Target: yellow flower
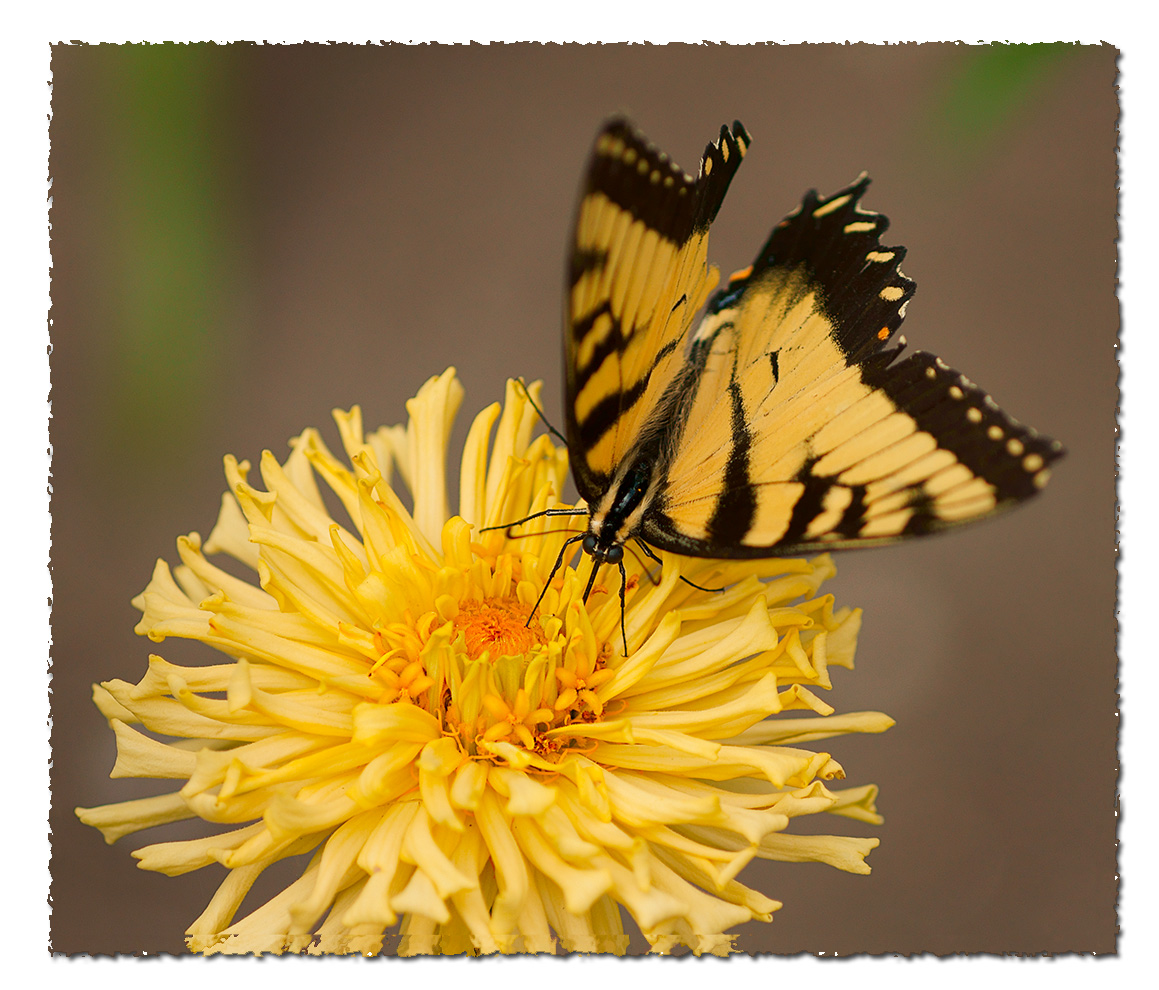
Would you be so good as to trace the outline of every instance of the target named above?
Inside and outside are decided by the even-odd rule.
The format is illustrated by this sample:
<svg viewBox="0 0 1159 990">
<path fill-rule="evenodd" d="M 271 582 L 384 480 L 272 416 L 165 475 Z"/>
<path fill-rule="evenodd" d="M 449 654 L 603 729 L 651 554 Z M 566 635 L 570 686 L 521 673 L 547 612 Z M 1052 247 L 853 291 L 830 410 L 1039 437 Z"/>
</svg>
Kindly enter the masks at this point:
<svg viewBox="0 0 1159 990">
<path fill-rule="evenodd" d="M 484 409 L 468 432 L 459 479 L 459 515 L 447 519 L 446 443 L 464 391 L 451 370 L 429 381 L 408 404 L 409 424 L 364 434 L 359 409 L 335 414 L 347 460 L 334 456 L 312 428 L 294 440 L 284 465 L 267 451 L 259 463 L 264 492 L 248 480 L 249 464 L 224 459 L 229 486 L 216 527 L 203 544 L 197 533 L 178 539 L 179 567 L 160 561 L 135 606 L 144 613 L 136 631 L 157 642 L 173 636 L 200 640 L 227 655 L 226 663 L 183 668 L 154 655 L 138 685 L 113 680 L 94 687 L 94 699 L 118 738 L 114 775 L 183 781 L 175 793 L 76 811 L 110 841 L 145 828 L 194 817 L 226 827 L 205 837 L 147 845 L 133 853 L 142 868 L 176 876 L 218 862 L 229 872 L 187 935 L 198 952 L 481 953 L 625 950 L 623 908 L 658 952 L 686 943 L 695 953 L 731 951 L 730 929 L 750 919 L 768 920 L 780 904 L 735 879 L 751 858 L 822 862 L 860 874 L 877 839 L 786 833 L 794 817 L 823 812 L 876 823 L 873 785 L 834 791 L 824 783 L 845 777 L 835 760 L 802 744 L 844 733 L 884 731 L 893 722 L 879 712 L 838 715 L 813 692 L 830 687 L 829 667 L 851 667 L 860 612 L 837 609 L 818 586 L 835 572 L 829 557 L 736 562 L 664 557 L 662 569 L 628 553 L 624 656 L 618 571 L 606 568 L 586 604 L 581 599 L 591 560 L 569 558 L 531 614 L 561 548 L 583 519 L 540 518 L 507 533 L 500 525 L 557 504 L 567 469 L 566 453 L 533 432 L 538 418 L 526 395 L 509 381 L 505 405 Z M 239 921 L 234 916 L 259 873 L 282 858 L 308 855 L 298 880 Z M 219 552 L 256 571 L 260 588 L 209 561 Z M 391 483 L 395 472 L 414 497 L 410 513 Z M 703 586 L 728 586 L 723 593 L 693 589 L 680 576 Z"/>
</svg>

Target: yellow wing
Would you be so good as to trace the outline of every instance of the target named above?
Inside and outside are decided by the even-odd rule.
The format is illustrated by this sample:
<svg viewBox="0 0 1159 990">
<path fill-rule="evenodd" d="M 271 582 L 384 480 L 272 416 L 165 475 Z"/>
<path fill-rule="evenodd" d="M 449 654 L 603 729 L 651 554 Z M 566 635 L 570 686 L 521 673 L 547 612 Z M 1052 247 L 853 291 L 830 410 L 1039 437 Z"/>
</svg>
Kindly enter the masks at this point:
<svg viewBox="0 0 1159 990">
<path fill-rule="evenodd" d="M 879 244 L 887 219 L 857 207 L 869 180 L 863 175 L 855 184 L 823 201 L 810 192 L 801 207 L 778 225 L 754 262 L 712 299 L 689 347 L 688 394 L 673 412 L 663 478 L 638 535 L 657 547 L 701 556 L 752 557 L 888 542 L 982 517 L 1030 497 L 1047 482 L 1049 463 L 1063 455 L 1061 445 L 1022 426 L 1001 411 L 988 395 L 931 355 L 918 352 L 898 361 L 905 339 L 889 347 L 916 286 L 897 268 L 906 250 Z"/>
<path fill-rule="evenodd" d="M 688 329 L 719 277 L 706 263 L 707 233 L 750 140 L 742 125 L 735 121 L 731 132 L 722 126 L 719 140 L 707 147 L 697 178 L 689 177 L 621 118 L 606 125 L 596 141 L 578 206 L 570 268 L 565 345 L 567 433 L 572 470 L 581 496 L 594 505 L 606 490 L 616 468 L 628 454 L 667 386 L 684 364 Z"/>
</svg>

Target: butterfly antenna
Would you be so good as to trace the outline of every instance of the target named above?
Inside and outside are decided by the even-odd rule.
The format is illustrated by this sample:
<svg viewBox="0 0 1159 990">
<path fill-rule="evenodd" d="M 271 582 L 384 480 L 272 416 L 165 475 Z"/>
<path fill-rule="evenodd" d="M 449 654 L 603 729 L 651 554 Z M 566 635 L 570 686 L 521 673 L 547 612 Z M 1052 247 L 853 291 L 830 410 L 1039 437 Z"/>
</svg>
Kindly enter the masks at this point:
<svg viewBox="0 0 1159 990">
<path fill-rule="evenodd" d="M 586 532 L 577 535 L 565 541 L 554 565 L 544 586 L 531 611 L 525 624 L 525 628 L 529 628 L 531 620 L 536 613 L 555 575 L 561 567 L 568 547 L 572 544 L 582 539 Z"/>
<path fill-rule="evenodd" d="M 679 579 L 695 589 L 710 593 L 725 592 L 726 586 L 715 588 L 707 588 L 699 585 L 693 582 L 682 575 L 678 575 Z M 637 538 L 637 543 L 647 556 L 658 563 L 663 567 L 663 563 L 647 544 Z"/>
<path fill-rule="evenodd" d="M 521 377 L 516 379 L 516 381 L 523 391 L 529 403 L 533 407 L 543 423 L 551 434 L 557 438 L 566 449 L 567 446 L 567 440 L 549 421 L 534 399 L 531 395 L 527 386 Z"/>
</svg>

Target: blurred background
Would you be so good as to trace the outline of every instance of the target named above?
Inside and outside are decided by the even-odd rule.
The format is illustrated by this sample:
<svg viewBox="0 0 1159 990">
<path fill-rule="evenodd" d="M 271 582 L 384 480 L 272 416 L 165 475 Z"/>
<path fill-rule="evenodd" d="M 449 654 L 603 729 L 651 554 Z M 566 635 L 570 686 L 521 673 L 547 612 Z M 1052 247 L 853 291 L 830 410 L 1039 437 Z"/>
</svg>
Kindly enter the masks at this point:
<svg viewBox="0 0 1159 990">
<path fill-rule="evenodd" d="M 866 609 L 855 672 L 838 671 L 829 701 L 842 711 L 882 709 L 899 722 L 888 734 L 831 741 L 853 784 L 879 783 L 883 827 L 830 820 L 829 831 L 880 836 L 870 876 L 847 875 L 818 864 L 754 864 L 740 878 L 786 904 L 770 924 L 739 929 L 747 952 L 1114 952 L 1116 945 L 1115 409 L 1116 405 L 1116 52 L 1111 47 L 912 45 L 774 46 L 61 46 L 54 48 L 52 141 L 53 745 L 52 949 L 65 953 L 184 952 L 183 934 L 222 879 L 217 867 L 174 879 L 137 870 L 132 847 L 198 833 L 188 824 L 106 845 L 71 810 L 171 790 L 164 782 L 110 781 L 114 738 L 90 700 L 92 681 L 141 678 L 151 649 L 178 663 L 214 662 L 207 646 L 136 638 L 130 599 L 144 587 L 158 555 L 175 561 L 177 535 L 211 529 L 223 489 L 222 454 L 254 459 L 314 424 L 336 445 L 330 409 L 361 403 L 368 427 L 405 420 L 404 403 L 428 377 L 454 364 L 467 388 L 456 444 L 476 411 L 501 396 L 506 377 L 543 378 L 546 412 L 560 425 L 562 274 L 578 182 L 594 135 L 604 117 L 623 111 L 689 172 L 722 124 L 740 118 L 755 140 L 713 230 L 710 257 L 727 273 L 748 263 L 773 226 L 810 187 L 831 194 L 866 168 L 875 181 L 863 203 L 893 221 L 885 242 L 909 247 L 905 271 L 919 286 L 904 329 L 913 347 L 932 351 L 985 387 L 1014 416 L 1063 441 L 1069 451 L 1042 499 L 992 522 L 913 545 L 837 555 L 836 600 Z M 302 867 L 291 863 L 253 896 L 277 890 Z"/>
</svg>

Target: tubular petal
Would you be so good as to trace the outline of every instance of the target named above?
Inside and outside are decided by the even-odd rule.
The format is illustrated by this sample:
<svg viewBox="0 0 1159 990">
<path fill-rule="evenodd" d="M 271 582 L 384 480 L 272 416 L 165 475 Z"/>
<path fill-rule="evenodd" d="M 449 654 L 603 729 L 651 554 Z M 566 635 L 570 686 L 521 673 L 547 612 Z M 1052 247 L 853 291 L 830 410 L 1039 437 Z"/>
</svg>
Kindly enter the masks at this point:
<svg viewBox="0 0 1159 990">
<path fill-rule="evenodd" d="M 194 816 L 222 829 L 202 839 L 148 844 L 134 853 L 141 867 L 175 876 L 216 863 L 228 871 L 208 907 L 186 933 L 197 953 L 361 953 L 626 952 L 628 917 L 658 953 L 686 945 L 696 954 L 734 951 L 730 928 L 752 919 L 768 921 L 780 904 L 737 880 L 752 858 L 821 862 L 858 873 L 876 839 L 789 834 L 802 816 L 827 813 L 876 825 L 875 786 L 828 789 L 843 767 L 808 745 L 837 735 L 884 731 L 893 721 L 877 712 L 838 714 L 817 692 L 832 689 L 835 669 L 852 666 L 860 615 L 819 590 L 835 572 L 830 558 L 725 561 L 626 551 L 623 573 L 603 566 L 584 600 L 594 561 L 570 540 L 588 528 L 587 508 L 560 505 L 568 455 L 537 429 L 539 385 L 508 382 L 505 398 L 474 417 L 455 480 L 448 476 L 447 446 L 463 391 L 452 368 L 422 385 L 403 424 L 366 431 L 359 407 L 333 413 L 341 443 L 332 453 L 316 429 L 302 430 L 284 462 L 264 451 L 258 467 L 225 457 L 226 492 L 210 538 L 179 537 L 177 567 L 158 561 L 144 591 L 132 601 L 142 614 L 136 631 L 156 643 L 174 637 L 196 640 L 223 655 L 213 664 L 182 666 L 153 655 L 139 684 L 113 680 L 94 686 L 93 699 L 117 736 L 115 775 L 177 779 L 177 793 L 76 811 L 108 840 Z M 239 921 L 234 918 L 260 874 L 274 862 L 312 852 L 302 875 Z M 223 552 L 250 571 L 247 577 L 210 559 Z M 458 487 L 459 515 L 450 517 L 448 489 Z M 348 524 L 333 519 L 327 502 L 342 504 Z"/>
</svg>

